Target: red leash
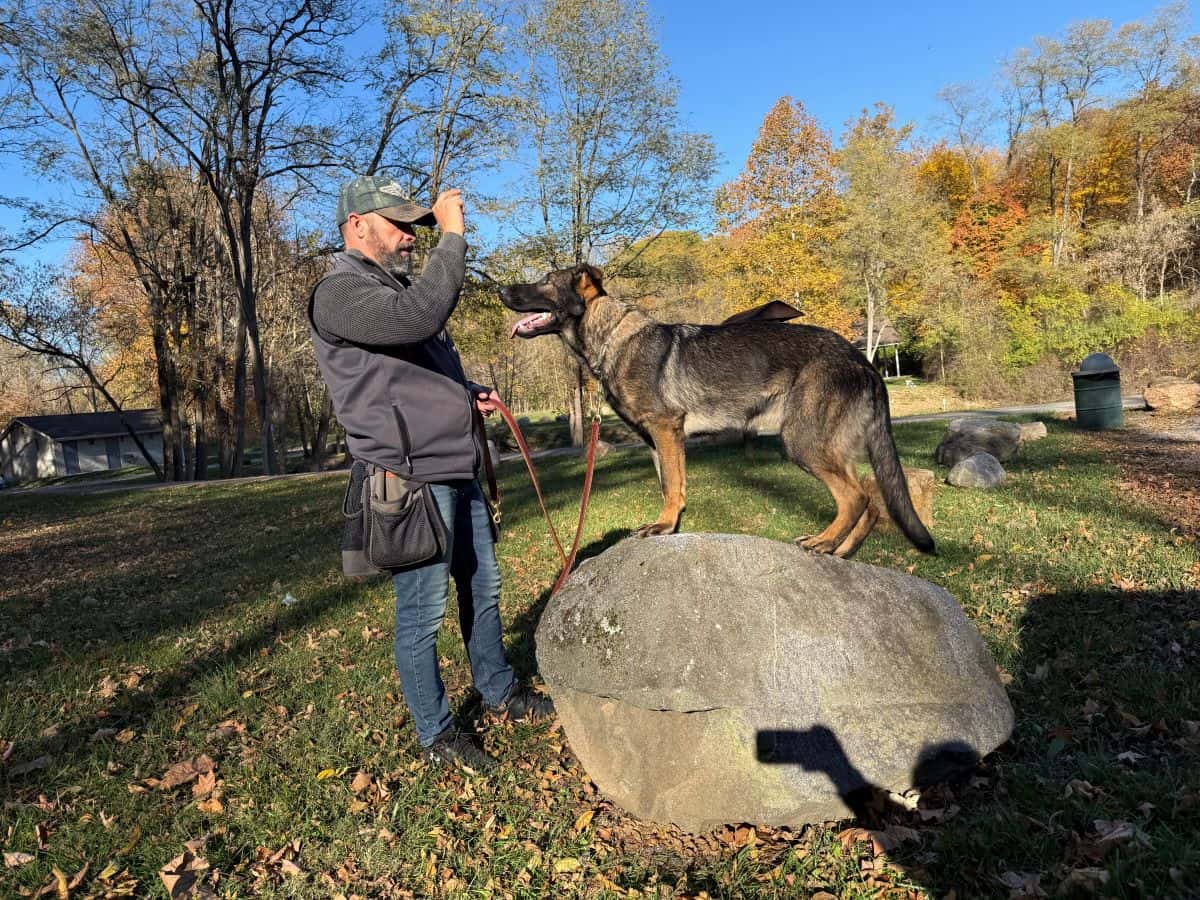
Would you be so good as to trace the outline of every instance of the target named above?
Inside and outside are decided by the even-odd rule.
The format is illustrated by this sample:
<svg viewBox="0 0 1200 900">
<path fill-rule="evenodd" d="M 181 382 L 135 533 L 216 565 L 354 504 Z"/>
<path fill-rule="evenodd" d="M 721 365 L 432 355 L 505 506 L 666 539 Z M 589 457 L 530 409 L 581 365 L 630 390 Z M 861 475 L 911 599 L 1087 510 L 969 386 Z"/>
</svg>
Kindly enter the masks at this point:
<svg viewBox="0 0 1200 900">
<path fill-rule="evenodd" d="M 581 540 L 585 522 L 593 478 L 595 459 L 600 423 L 598 419 L 593 419 L 587 454 L 586 472 L 577 527 L 569 556 L 565 553 L 553 522 L 548 512 L 528 447 L 516 419 L 504 403 L 494 396 L 493 401 L 515 438 L 526 465 L 551 536 L 562 562 L 562 569 L 551 591 L 551 595 L 555 594 L 566 580 L 574 564 Z M 484 430 L 485 448 L 485 465 L 492 502 L 498 522 L 500 497 L 490 456 L 490 452 L 486 452 L 486 430 Z M 483 429 L 482 416 L 477 414 L 479 425 Z"/>
</svg>

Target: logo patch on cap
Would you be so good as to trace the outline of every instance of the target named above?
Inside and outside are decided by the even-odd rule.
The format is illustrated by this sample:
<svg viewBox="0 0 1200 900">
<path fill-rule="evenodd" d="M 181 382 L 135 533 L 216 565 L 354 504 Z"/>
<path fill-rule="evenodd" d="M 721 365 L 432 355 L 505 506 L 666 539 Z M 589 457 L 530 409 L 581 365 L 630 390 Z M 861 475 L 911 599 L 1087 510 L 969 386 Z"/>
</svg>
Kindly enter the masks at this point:
<svg viewBox="0 0 1200 900">
<path fill-rule="evenodd" d="M 394 181 L 380 186 L 376 189 L 381 193 L 398 197 L 403 199 L 407 199 L 404 190 Z"/>
</svg>

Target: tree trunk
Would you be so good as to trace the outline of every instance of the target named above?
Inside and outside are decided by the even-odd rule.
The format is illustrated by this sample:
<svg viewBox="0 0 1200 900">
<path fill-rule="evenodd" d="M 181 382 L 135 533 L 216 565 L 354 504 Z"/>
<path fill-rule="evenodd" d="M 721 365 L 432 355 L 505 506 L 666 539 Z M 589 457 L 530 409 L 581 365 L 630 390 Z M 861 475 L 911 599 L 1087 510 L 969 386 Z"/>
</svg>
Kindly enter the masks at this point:
<svg viewBox="0 0 1200 900">
<path fill-rule="evenodd" d="M 246 330 L 244 321 L 239 313 L 236 329 L 234 352 L 234 375 L 232 420 L 234 430 L 232 452 L 229 470 L 232 477 L 240 476 L 244 462 L 246 419 L 246 368 L 247 346 Z"/>
<path fill-rule="evenodd" d="M 312 468 L 315 472 L 320 470 L 326 458 L 327 441 L 332 421 L 332 401 L 327 394 L 322 403 L 321 412 L 317 421 L 316 431 L 313 440 Z"/>
<path fill-rule="evenodd" d="M 208 427 L 206 411 L 206 404 L 198 398 L 196 405 L 196 411 L 193 424 L 195 441 L 193 452 L 193 480 L 202 481 L 207 479 L 208 451 Z"/>
<path fill-rule="evenodd" d="M 260 426 L 260 437 L 262 446 L 263 474 L 275 474 L 276 466 L 276 451 L 271 399 L 268 393 L 268 385 L 265 367 L 256 321 L 251 320 L 247 315 L 249 343 L 249 363 L 252 368 L 252 373 L 255 401 L 258 408 L 258 418 Z"/>
</svg>

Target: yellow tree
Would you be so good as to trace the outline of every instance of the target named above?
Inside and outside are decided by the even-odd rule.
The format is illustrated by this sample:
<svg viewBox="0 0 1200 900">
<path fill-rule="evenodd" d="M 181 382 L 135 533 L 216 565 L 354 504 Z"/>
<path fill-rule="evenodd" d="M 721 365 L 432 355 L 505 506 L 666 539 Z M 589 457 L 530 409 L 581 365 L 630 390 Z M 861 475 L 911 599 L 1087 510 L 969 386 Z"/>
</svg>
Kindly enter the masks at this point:
<svg viewBox="0 0 1200 900">
<path fill-rule="evenodd" d="M 740 176 L 717 191 L 716 208 L 725 237 L 721 251 L 712 255 L 708 274 L 720 283 L 729 312 L 739 311 L 777 298 L 802 307 L 810 322 L 846 330 L 850 316 L 840 302 L 838 273 L 826 262 L 836 238 L 840 212 L 832 139 L 798 101 L 785 95 L 767 112 Z"/>
</svg>

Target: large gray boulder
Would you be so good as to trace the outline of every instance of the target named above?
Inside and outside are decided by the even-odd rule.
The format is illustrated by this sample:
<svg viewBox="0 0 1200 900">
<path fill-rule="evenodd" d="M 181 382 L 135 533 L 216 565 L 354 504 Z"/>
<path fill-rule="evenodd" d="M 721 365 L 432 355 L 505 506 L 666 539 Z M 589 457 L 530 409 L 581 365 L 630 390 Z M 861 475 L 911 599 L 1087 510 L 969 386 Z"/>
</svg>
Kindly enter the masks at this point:
<svg viewBox="0 0 1200 900">
<path fill-rule="evenodd" d="M 980 451 L 954 465 L 948 474 L 947 482 L 955 487 L 978 488 L 988 489 L 1002 484 L 1008 475 L 995 457 L 988 453 Z"/>
<path fill-rule="evenodd" d="M 698 832 L 741 821 L 776 826 L 826 821 L 852 815 L 862 791 L 874 787 L 898 791 L 963 770 L 1009 738 L 1013 712 L 985 645 L 952 596 L 932 584 L 897 572 L 808 552 L 792 545 L 746 535 L 682 534 L 626 540 L 580 566 L 544 611 L 536 636 L 538 665 L 553 697 L 570 745 L 593 780 L 613 801 L 638 817 Z"/>
<path fill-rule="evenodd" d="M 1016 452 L 1021 441 L 1021 428 L 1019 424 L 986 417 L 973 416 L 955 419 L 950 422 L 945 436 L 936 449 L 934 454 L 936 462 L 945 466 L 952 466 L 977 452 L 984 451 L 1003 462 L 1011 458 Z"/>
</svg>

